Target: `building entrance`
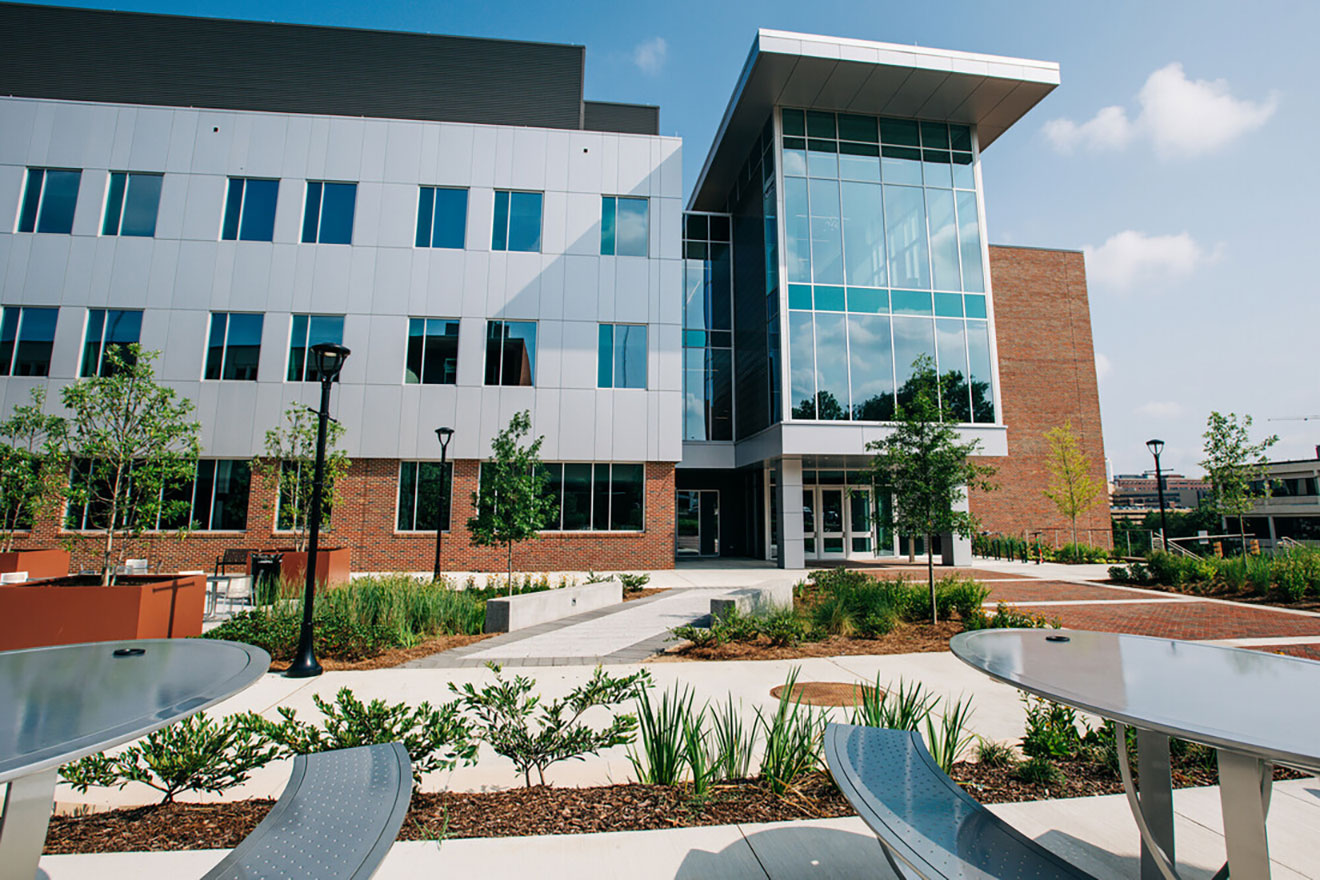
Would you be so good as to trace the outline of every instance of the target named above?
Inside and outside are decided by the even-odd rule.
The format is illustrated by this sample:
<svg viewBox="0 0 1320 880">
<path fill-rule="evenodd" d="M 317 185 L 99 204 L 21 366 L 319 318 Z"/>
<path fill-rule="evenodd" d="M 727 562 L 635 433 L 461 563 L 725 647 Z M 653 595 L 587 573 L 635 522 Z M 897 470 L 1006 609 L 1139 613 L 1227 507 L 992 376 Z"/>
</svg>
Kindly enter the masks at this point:
<svg viewBox="0 0 1320 880">
<path fill-rule="evenodd" d="M 829 486 L 808 486 L 803 488 L 803 528 L 805 557 L 822 561 L 872 558 L 876 556 L 876 541 L 873 490 L 867 487 Z"/>
<path fill-rule="evenodd" d="M 720 552 L 719 490 L 678 490 L 676 498 L 676 555 L 681 558 L 718 556 Z"/>
</svg>

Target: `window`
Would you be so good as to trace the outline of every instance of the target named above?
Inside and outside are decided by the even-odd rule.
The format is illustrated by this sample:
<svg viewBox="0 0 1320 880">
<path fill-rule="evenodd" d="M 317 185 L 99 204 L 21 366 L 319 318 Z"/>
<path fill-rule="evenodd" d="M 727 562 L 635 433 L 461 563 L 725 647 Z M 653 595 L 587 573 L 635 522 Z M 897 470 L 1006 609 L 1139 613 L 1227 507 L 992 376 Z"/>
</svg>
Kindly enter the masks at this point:
<svg viewBox="0 0 1320 880">
<path fill-rule="evenodd" d="M 342 344 L 344 316 L 308 315 L 293 315 L 291 330 L 287 377 L 287 381 L 319 381 L 319 377 L 309 357 L 311 346 L 324 342 Z"/>
<path fill-rule="evenodd" d="M 355 205 L 356 183 L 337 183 L 308 181 L 307 186 L 302 235 L 302 243 L 351 244 Z"/>
<path fill-rule="evenodd" d="M 541 466 L 546 477 L 546 492 L 558 502 L 544 530 L 581 531 L 641 531 L 644 526 L 644 467 L 639 464 L 546 463 Z"/>
<path fill-rule="evenodd" d="M 459 321 L 431 318 L 409 318 L 405 376 L 405 384 L 455 384 L 458 347 Z"/>
<path fill-rule="evenodd" d="M 155 232 L 163 174 L 129 172 L 111 172 L 102 230 L 102 235 L 114 235 L 152 237 Z"/>
<path fill-rule="evenodd" d="M 225 531 L 242 531 L 246 529 L 248 500 L 250 484 L 250 464 L 248 460 L 218 460 L 204 459 L 197 462 L 193 478 L 164 488 L 160 496 L 152 502 L 158 505 L 154 530 L 175 530 L 191 526 L 194 530 Z M 66 528 L 77 530 L 104 530 L 108 512 L 93 500 L 80 506 L 69 505 L 66 514 Z M 88 461 L 75 461 L 70 480 L 86 482 L 92 474 Z M 110 493 L 107 487 L 92 493 L 98 497 L 104 497 Z"/>
<path fill-rule="evenodd" d="M 0 318 L 0 376 L 48 376 L 52 347 L 58 312 L 56 308 L 20 307 L 8 306 L 3 308 L 3 314 Z"/>
<path fill-rule="evenodd" d="M 632 388 L 643 389 L 647 387 L 647 329 L 646 325 L 600 324 L 599 329 L 598 360 L 598 388 Z"/>
<path fill-rule="evenodd" d="M 18 232 L 71 233 L 81 174 L 80 170 L 29 168 L 20 212 Z"/>
<path fill-rule="evenodd" d="M 277 498 L 276 531 L 293 531 L 308 527 L 313 489 L 313 468 L 310 463 L 304 468 L 301 463 L 285 461 L 282 465 Z M 322 529 L 329 530 L 332 525 L 332 482 L 328 476 L 323 496 Z M 300 505 L 298 499 L 304 499 Z"/>
<path fill-rule="evenodd" d="M 416 247 L 454 248 L 461 249 L 465 244 L 468 190 L 464 189 L 428 187 L 420 187 L 416 240 Z"/>
<path fill-rule="evenodd" d="M 230 178 L 229 183 L 221 236 L 222 240 L 272 241 L 279 184 L 279 180 L 236 178 Z"/>
<path fill-rule="evenodd" d="M 536 322 L 502 321 L 488 321 L 485 369 L 485 385 L 534 386 L 535 368 Z"/>
<path fill-rule="evenodd" d="M 601 254 L 606 255 L 631 256 L 646 256 L 648 252 L 648 199 L 642 198 L 605 196 L 602 200 L 602 225 Z"/>
<path fill-rule="evenodd" d="M 80 376 L 85 377 L 110 375 L 110 363 L 104 354 L 114 348 L 126 362 L 132 359 L 128 346 L 139 342 L 142 316 L 142 312 L 137 310 L 121 310 L 89 309 Z"/>
<path fill-rule="evenodd" d="M 492 245 L 492 251 L 540 251 L 542 211 L 542 193 L 501 191 L 497 190 L 495 195 Z"/>
<path fill-rule="evenodd" d="M 211 324 L 205 369 L 203 378 L 209 380 L 236 380 L 253 381 L 257 379 L 263 322 L 263 314 L 251 314 L 214 312 L 211 316 Z"/>
<path fill-rule="evenodd" d="M 398 531 L 436 531 L 438 520 L 447 532 L 451 527 L 450 504 L 453 462 L 446 462 L 442 473 L 440 462 L 400 462 L 397 526 Z"/>
</svg>

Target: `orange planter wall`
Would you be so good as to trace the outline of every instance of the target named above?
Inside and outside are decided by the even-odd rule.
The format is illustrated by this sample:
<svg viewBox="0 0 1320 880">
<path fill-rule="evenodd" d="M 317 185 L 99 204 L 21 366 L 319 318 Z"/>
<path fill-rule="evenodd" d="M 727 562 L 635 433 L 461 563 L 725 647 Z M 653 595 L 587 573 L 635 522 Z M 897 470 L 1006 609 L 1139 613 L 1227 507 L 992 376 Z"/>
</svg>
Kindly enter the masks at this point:
<svg viewBox="0 0 1320 880">
<path fill-rule="evenodd" d="M 318 550 L 315 574 L 318 584 L 335 584 L 348 582 L 350 578 L 351 551 L 347 547 Z M 302 584 L 306 576 L 307 560 L 307 552 L 282 551 L 281 572 L 284 579 Z"/>
<path fill-rule="evenodd" d="M 57 586 L 35 585 L 0 586 L 0 650 L 111 640 L 197 636 L 201 633 L 206 586 L 205 575 L 169 577 L 145 583 L 112 586 Z"/>
<path fill-rule="evenodd" d="M 26 571 L 31 579 L 63 577 L 70 573 L 70 552 L 62 549 L 43 549 L 41 550 L 19 550 L 0 554 L 0 572 L 9 572 Z"/>
</svg>

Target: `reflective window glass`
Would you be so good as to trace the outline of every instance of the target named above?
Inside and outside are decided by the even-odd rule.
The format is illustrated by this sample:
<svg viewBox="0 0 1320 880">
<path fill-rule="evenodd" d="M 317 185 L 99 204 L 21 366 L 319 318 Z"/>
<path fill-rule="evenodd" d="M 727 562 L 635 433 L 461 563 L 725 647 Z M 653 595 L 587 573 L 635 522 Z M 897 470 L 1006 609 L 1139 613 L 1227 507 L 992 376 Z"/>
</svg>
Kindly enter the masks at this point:
<svg viewBox="0 0 1320 880">
<path fill-rule="evenodd" d="M 887 421 L 893 418 L 894 391 L 893 384 L 893 358 L 889 317 L 876 315 L 849 315 L 848 320 L 848 340 L 851 383 L 852 416 L 854 420 L 873 421 Z"/>
<path fill-rule="evenodd" d="M 447 532 L 451 527 L 452 462 L 446 462 L 442 470 L 440 462 L 432 461 L 401 462 L 400 467 L 397 518 L 397 530 L 402 531 L 435 531 L 441 522 Z"/>
<path fill-rule="evenodd" d="M 203 378 L 210 380 L 224 379 L 229 380 L 252 381 L 257 380 L 263 321 L 263 314 L 230 313 L 212 312 L 206 363 Z"/>
<path fill-rule="evenodd" d="M 958 218 L 958 235 L 961 257 L 963 290 L 975 292 L 984 292 L 985 286 L 982 258 L 982 249 L 978 218 L 976 194 L 972 192 L 960 191 L 956 195 Z"/>
<path fill-rule="evenodd" d="M 231 178 L 229 180 L 221 238 L 225 240 L 272 241 L 278 193 L 278 180 Z"/>
<path fill-rule="evenodd" d="M 461 249 L 465 244 L 468 193 L 467 189 L 419 186 L 419 200 L 415 246 L 422 247 Z"/>
<path fill-rule="evenodd" d="M 947 123 L 929 122 L 921 122 L 920 127 L 922 146 L 931 149 L 949 149 L 949 129 Z"/>
<path fill-rule="evenodd" d="M 531 252 L 540 250 L 542 211 L 542 194 L 538 192 L 521 192 L 497 190 L 495 194 L 495 206 L 492 241 L 492 250 L 499 250 Z"/>
<path fill-rule="evenodd" d="M 129 346 L 139 342 L 142 312 L 138 310 L 89 309 L 80 375 L 84 377 L 109 375 L 112 369 L 110 360 L 105 357 L 107 350 L 115 350 L 126 363 L 132 363 L 132 355 Z"/>
<path fill-rule="evenodd" d="M 882 204 L 882 187 L 878 184 L 847 181 L 841 184 L 842 218 L 848 284 L 872 287 L 886 285 L 885 232 Z"/>
<path fill-rule="evenodd" d="M 814 345 L 811 312 L 789 312 L 790 393 L 792 400 L 792 417 L 796 419 L 816 419 Z"/>
<path fill-rule="evenodd" d="M 894 347 L 894 355 L 898 404 L 905 405 L 911 402 L 915 390 L 910 383 L 914 373 L 913 363 L 922 355 L 927 355 L 934 359 L 935 355 L 933 320 L 926 318 L 895 316 L 892 320 Z"/>
<path fill-rule="evenodd" d="M 933 285 L 936 289 L 959 290 L 961 283 L 959 268 L 959 248 L 954 205 L 954 194 L 951 190 L 927 189 L 926 196 L 932 268 Z"/>
<path fill-rule="evenodd" d="M 972 154 L 954 152 L 952 156 L 953 163 L 951 167 L 954 181 L 954 186 L 963 189 L 975 189 L 975 181 Z"/>
<path fill-rule="evenodd" d="M 789 282 L 811 282 L 811 228 L 808 197 L 808 185 L 806 180 L 798 178 L 787 178 L 785 182 L 785 231 L 787 274 Z"/>
<path fill-rule="evenodd" d="M 839 181 L 810 179 L 809 183 L 811 240 L 812 280 L 817 283 L 840 284 L 844 283 L 839 191 Z"/>
<path fill-rule="evenodd" d="M 308 181 L 304 217 L 302 241 L 306 243 L 351 244 L 357 184 Z"/>
<path fill-rule="evenodd" d="M 5 306 L 0 321 L 0 376 L 48 376 L 59 308 Z"/>
<path fill-rule="evenodd" d="M 897 147 L 884 147 L 881 160 L 882 178 L 886 183 L 921 185 L 923 181 L 921 155 L 919 150 Z"/>
<path fill-rule="evenodd" d="M 882 143 L 916 147 L 920 146 L 920 142 L 917 122 L 913 120 L 881 118 L 879 122 Z"/>
<path fill-rule="evenodd" d="M 815 317 L 816 364 L 817 376 L 817 418 L 827 420 L 847 420 L 850 416 L 850 401 L 848 385 L 848 363 L 845 315 L 817 313 Z"/>
<path fill-rule="evenodd" d="M 973 420 L 978 423 L 995 423 L 995 407 L 992 386 L 991 359 L 989 344 L 988 323 L 983 321 L 968 321 L 966 328 L 968 342 Z"/>
<path fill-rule="evenodd" d="M 644 524 L 643 508 L 644 492 L 644 467 L 640 464 L 614 464 L 609 467 L 610 473 L 610 508 L 609 529 L 614 530 L 627 530 L 640 531 Z"/>
<path fill-rule="evenodd" d="M 806 132 L 803 110 L 788 109 L 784 109 L 781 114 L 783 131 L 784 135 L 804 136 Z"/>
<path fill-rule="evenodd" d="M 626 388 L 645 389 L 647 377 L 647 329 L 645 325 L 611 324 L 600 324 L 599 329 L 598 366 L 598 388 Z"/>
<path fill-rule="evenodd" d="M 890 283 L 896 286 L 930 288 L 929 260 L 924 192 L 919 188 L 885 184 L 884 189 L 884 209 L 889 260 Z"/>
<path fill-rule="evenodd" d="M 435 318 L 409 318 L 404 380 L 406 384 L 455 384 L 458 347 L 459 322 L 455 320 Z"/>
<path fill-rule="evenodd" d="M 66 234 L 71 232 L 81 175 L 79 170 L 28 168 L 18 227 L 18 232 L 62 233 Z"/>
<path fill-rule="evenodd" d="M 485 368 L 485 385 L 534 386 L 535 369 L 536 323 L 521 321 L 489 321 L 487 327 L 487 346 Z"/>
<path fill-rule="evenodd" d="M 343 344 L 344 316 L 296 314 L 292 316 L 287 376 L 287 381 L 320 381 L 320 376 L 312 359 L 311 346 L 321 343 Z M 340 381 L 337 375 L 334 381 Z"/>
<path fill-rule="evenodd" d="M 945 417 L 961 423 L 972 422 L 965 339 L 964 321 L 955 319 L 940 319 L 936 321 L 937 369 L 940 380 L 940 402 L 945 411 Z"/>
<path fill-rule="evenodd" d="M 126 172 L 112 172 L 110 180 L 102 230 L 102 235 L 115 235 L 149 237 L 154 236 L 163 175 L 150 173 Z"/>
</svg>

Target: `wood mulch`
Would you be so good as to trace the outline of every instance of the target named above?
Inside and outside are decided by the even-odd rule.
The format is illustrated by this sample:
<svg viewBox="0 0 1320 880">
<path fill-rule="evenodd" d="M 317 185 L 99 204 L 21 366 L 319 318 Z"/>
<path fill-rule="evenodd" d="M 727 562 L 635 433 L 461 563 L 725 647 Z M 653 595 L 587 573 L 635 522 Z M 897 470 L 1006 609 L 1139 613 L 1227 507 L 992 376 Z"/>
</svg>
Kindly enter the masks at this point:
<svg viewBox="0 0 1320 880">
<path fill-rule="evenodd" d="M 645 598 L 665 592 L 670 588 L 658 587 L 656 588 L 645 588 L 631 592 L 625 591 L 623 597 L 623 601 L 627 602 Z"/>
<path fill-rule="evenodd" d="M 851 655 L 875 655 L 946 651 L 952 637 L 964 629 L 960 621 L 943 621 L 936 625 L 907 623 L 900 623 L 888 634 L 880 638 L 857 638 L 841 636 L 830 636 L 818 641 L 805 641 L 793 646 L 772 646 L 766 636 L 759 636 L 755 642 L 731 642 L 716 646 L 698 647 L 689 642 L 684 642 L 646 661 L 657 662 L 750 660 L 774 660 Z"/>
<path fill-rule="evenodd" d="M 350 661 L 320 658 L 319 662 L 326 671 L 376 670 L 395 667 L 414 660 L 430 656 L 434 654 L 472 644 L 491 637 L 496 634 L 482 634 L 480 635 L 453 635 L 437 636 L 418 643 L 410 647 L 389 649 L 373 657 Z M 287 670 L 290 660 L 275 660 L 270 665 L 269 672 L 283 672 Z"/>
</svg>

